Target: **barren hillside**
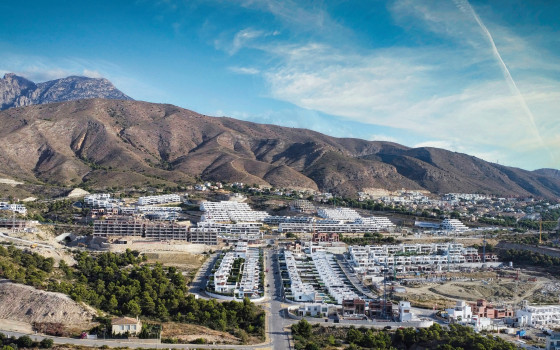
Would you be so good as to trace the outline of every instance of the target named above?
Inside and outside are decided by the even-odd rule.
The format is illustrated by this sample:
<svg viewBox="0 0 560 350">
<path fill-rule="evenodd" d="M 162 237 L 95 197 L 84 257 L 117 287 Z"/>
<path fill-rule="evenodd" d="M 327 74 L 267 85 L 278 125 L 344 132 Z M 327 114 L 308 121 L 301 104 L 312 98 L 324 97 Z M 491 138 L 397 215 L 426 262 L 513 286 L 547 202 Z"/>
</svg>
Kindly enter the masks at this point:
<svg viewBox="0 0 560 350">
<path fill-rule="evenodd" d="M 281 187 L 305 188 L 355 196 L 358 190 L 379 188 L 393 190 L 404 188 L 430 191 L 437 193 L 454 192 L 485 193 L 501 195 L 531 195 L 550 198 L 560 196 L 560 178 L 551 172 L 532 172 L 490 163 L 469 155 L 433 148 L 409 148 L 393 143 L 331 137 L 308 130 L 252 123 L 228 118 L 207 117 L 175 106 L 133 101 L 90 99 L 9 109 L 0 113 L 0 167 L 6 176 L 20 180 L 47 182 L 51 185 L 75 186 L 82 185 L 100 189 L 110 186 L 152 185 L 162 183 L 170 185 L 195 182 L 195 178 Z"/>
<path fill-rule="evenodd" d="M 39 322 L 48 322 L 61 323 L 70 328 L 87 329 L 92 326 L 92 319 L 94 311 L 74 301 L 69 297 L 63 294 L 42 291 L 29 286 L 13 283 L 6 280 L 0 280 L 0 319 L 5 319 L 28 323 Z"/>
</svg>

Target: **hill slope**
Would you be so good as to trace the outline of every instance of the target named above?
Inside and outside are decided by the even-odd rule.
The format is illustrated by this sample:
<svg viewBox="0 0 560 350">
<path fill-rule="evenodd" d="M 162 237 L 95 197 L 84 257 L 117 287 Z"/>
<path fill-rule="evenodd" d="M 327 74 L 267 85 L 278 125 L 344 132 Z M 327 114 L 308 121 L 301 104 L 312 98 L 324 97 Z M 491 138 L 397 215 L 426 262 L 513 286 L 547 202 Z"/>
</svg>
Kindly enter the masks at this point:
<svg viewBox="0 0 560 350">
<path fill-rule="evenodd" d="M 101 98 L 125 100 L 133 100 L 117 89 L 106 79 L 102 79 L 73 76 L 68 77 L 36 84 L 31 81 L 11 73 L 7 73 L 0 81 L 0 110 L 16 107 L 74 100 L 93 98 Z"/>
<path fill-rule="evenodd" d="M 41 181 L 62 185 L 79 185 L 85 183 L 92 187 L 145 185 L 164 182 L 169 184 L 191 182 L 199 175 L 203 179 L 329 191 L 341 194 L 353 195 L 365 188 L 408 189 L 425 189 L 435 193 L 456 192 L 479 192 L 503 195 L 533 195 L 543 197 L 560 197 L 560 178 L 541 172 L 532 172 L 489 163 L 472 156 L 434 148 L 409 148 L 394 143 L 330 137 L 310 130 L 258 124 L 227 118 L 208 117 L 174 106 L 132 101 L 91 99 L 9 109 L 0 113 L 0 166 L 3 174 L 29 181 Z"/>
</svg>

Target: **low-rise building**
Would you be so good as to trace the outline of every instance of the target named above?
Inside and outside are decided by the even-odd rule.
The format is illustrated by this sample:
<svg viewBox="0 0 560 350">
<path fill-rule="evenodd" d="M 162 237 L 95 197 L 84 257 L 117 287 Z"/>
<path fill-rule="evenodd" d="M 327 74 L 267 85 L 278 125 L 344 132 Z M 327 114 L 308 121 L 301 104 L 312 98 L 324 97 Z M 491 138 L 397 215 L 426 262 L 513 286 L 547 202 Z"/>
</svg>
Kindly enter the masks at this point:
<svg viewBox="0 0 560 350">
<path fill-rule="evenodd" d="M 398 306 L 399 312 L 399 320 L 400 322 L 404 322 L 411 321 L 413 318 L 413 314 L 411 311 L 411 307 L 410 302 L 406 301 L 399 301 L 399 308 Z"/>
<path fill-rule="evenodd" d="M 121 317 L 119 318 L 115 318 L 111 320 L 112 329 L 112 333 L 116 335 L 127 334 L 133 335 L 137 335 L 141 331 L 142 327 L 142 322 L 137 318 Z"/>
<path fill-rule="evenodd" d="M 556 327 L 560 326 L 560 305 L 546 305 L 532 306 L 524 299 L 522 308 L 516 311 L 516 315 L 519 321 L 519 326 L 546 327 Z"/>
<path fill-rule="evenodd" d="M 464 301 L 457 301 L 456 306 L 453 308 L 445 310 L 448 316 L 449 322 L 452 323 L 458 322 L 459 323 L 467 323 L 471 321 L 472 317 L 472 310 L 470 305 Z"/>
<path fill-rule="evenodd" d="M 301 317 L 309 316 L 314 317 L 327 317 L 329 313 L 329 305 L 327 304 L 314 303 L 312 304 L 306 304 L 300 305 L 298 309 L 297 310 L 297 315 Z"/>
<path fill-rule="evenodd" d="M 151 196 L 139 197 L 139 198 L 137 202 L 139 206 L 143 206 L 150 205 L 159 204 L 174 203 L 181 202 L 181 197 L 177 194 L 166 194 L 164 195 Z"/>
<path fill-rule="evenodd" d="M 560 350 L 560 333 L 556 332 L 553 332 L 553 333 L 547 336 L 546 339 L 546 345 L 545 350 Z"/>
</svg>

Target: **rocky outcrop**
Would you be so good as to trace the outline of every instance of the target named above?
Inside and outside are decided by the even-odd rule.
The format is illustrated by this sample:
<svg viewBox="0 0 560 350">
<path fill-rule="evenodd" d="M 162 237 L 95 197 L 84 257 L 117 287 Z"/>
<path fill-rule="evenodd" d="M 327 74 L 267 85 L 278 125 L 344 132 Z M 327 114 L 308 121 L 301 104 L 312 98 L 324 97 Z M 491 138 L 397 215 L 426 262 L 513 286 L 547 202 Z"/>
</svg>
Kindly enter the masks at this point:
<svg viewBox="0 0 560 350">
<path fill-rule="evenodd" d="M 0 110 L 31 105 L 74 100 L 94 98 L 101 98 L 123 100 L 132 100 L 131 98 L 115 88 L 111 82 L 106 79 L 100 78 L 101 79 L 75 76 L 45 82 L 36 84 L 31 81 L 11 73 L 7 73 L 0 81 Z"/>
</svg>

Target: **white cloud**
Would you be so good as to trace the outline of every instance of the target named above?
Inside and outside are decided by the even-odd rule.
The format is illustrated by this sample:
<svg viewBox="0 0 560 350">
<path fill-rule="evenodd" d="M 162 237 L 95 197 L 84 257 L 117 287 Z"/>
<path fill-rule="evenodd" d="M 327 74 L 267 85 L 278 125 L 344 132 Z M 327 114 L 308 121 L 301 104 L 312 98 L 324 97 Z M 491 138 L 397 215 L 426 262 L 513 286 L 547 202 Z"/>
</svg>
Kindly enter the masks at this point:
<svg viewBox="0 0 560 350">
<path fill-rule="evenodd" d="M 398 143 L 403 143 L 400 141 L 396 138 L 388 135 L 378 134 L 374 134 L 369 137 L 369 140 L 374 141 L 384 141 Z"/>
<path fill-rule="evenodd" d="M 255 75 L 260 73 L 261 71 L 258 69 L 250 67 L 231 67 L 228 69 L 233 72 L 238 74 L 251 75 Z"/>
<path fill-rule="evenodd" d="M 83 75 L 84 76 L 92 78 L 104 78 L 104 76 L 99 72 L 95 70 L 84 69 L 82 73 Z"/>
</svg>

